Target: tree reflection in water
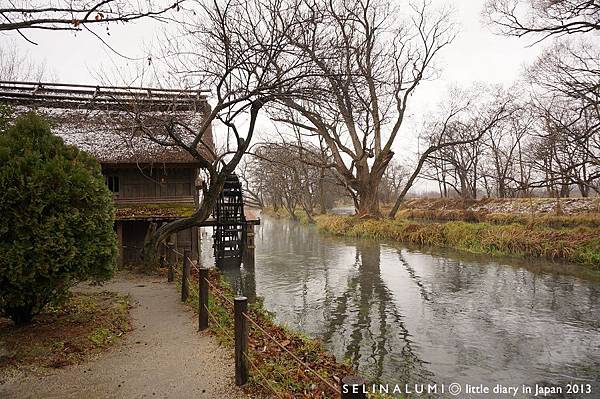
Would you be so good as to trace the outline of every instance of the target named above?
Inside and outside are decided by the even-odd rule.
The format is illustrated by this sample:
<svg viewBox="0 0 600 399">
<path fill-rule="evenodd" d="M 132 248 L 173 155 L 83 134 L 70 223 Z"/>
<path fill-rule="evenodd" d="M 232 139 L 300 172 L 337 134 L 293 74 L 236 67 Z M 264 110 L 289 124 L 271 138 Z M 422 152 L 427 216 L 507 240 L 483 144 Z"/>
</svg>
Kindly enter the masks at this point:
<svg viewBox="0 0 600 399">
<path fill-rule="evenodd" d="M 600 285 L 583 279 L 550 273 L 554 269 L 564 270 L 568 265 L 553 265 L 543 262 L 492 259 L 482 255 L 468 255 L 441 250 L 412 250 L 404 246 L 357 239 L 328 237 L 307 226 L 265 218 L 256 232 L 256 267 L 234 265 L 221 267 L 235 291 L 252 298 L 257 294 L 264 296 L 266 309 L 275 313 L 277 321 L 324 341 L 326 348 L 340 359 L 347 358 L 372 382 L 390 383 L 465 382 L 473 383 L 491 381 L 502 383 L 563 383 L 567 375 L 576 376 L 582 381 L 598 381 L 600 376 Z M 208 266 L 213 261 L 209 241 L 204 253 Z"/>
<path fill-rule="evenodd" d="M 356 245 L 353 273 L 349 276 L 346 289 L 332 300 L 334 310 L 326 316 L 326 327 L 322 339 L 330 346 L 334 346 L 338 343 L 344 343 L 344 357 L 375 381 L 411 383 L 423 383 L 431 379 L 432 375 L 426 370 L 426 362 L 420 359 L 413 347 L 411 336 L 394 301 L 393 295 L 382 279 L 380 267 L 381 247 L 377 242 L 359 241 Z"/>
</svg>

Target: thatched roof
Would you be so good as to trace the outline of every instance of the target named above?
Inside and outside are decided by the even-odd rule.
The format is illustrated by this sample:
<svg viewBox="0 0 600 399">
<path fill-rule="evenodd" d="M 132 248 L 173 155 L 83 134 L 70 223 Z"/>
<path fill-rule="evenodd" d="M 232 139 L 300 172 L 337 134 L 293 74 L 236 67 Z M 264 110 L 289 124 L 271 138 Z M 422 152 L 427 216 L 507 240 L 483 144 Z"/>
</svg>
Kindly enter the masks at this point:
<svg viewBox="0 0 600 399">
<path fill-rule="evenodd" d="M 127 163 L 135 164 L 170 163 L 198 163 L 192 155 L 180 146 L 175 145 L 176 139 L 187 145 L 191 144 L 206 114 L 210 109 L 205 97 L 196 92 L 163 90 L 143 88 L 103 88 L 97 87 L 48 84 L 40 84 L 9 82 L 0 82 L 0 101 L 13 105 L 14 113 L 19 114 L 34 110 L 48 119 L 54 133 L 62 137 L 64 141 L 92 154 L 102 163 L 118 164 Z M 214 146 L 212 132 L 209 128 L 198 147 L 199 153 L 206 159 L 214 159 Z"/>
</svg>

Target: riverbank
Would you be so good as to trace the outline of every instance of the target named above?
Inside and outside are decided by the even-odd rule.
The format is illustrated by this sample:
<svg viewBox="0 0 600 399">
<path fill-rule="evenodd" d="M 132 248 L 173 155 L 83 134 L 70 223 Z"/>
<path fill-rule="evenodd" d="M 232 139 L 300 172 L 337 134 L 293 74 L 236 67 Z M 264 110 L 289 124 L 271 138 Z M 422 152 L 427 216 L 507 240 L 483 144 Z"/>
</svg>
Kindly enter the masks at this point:
<svg viewBox="0 0 600 399">
<path fill-rule="evenodd" d="M 312 372 L 300 365 L 296 359 L 299 359 L 312 370 L 329 382 L 335 387 L 339 386 L 340 379 L 347 375 L 356 374 L 355 370 L 347 364 L 336 361 L 335 357 L 324 350 L 321 342 L 289 329 L 274 322 L 273 315 L 264 309 L 260 297 L 256 302 L 249 305 L 248 316 L 272 337 L 276 339 L 286 350 L 277 345 L 271 338 L 251 324 L 249 326 L 249 361 L 250 365 L 249 382 L 244 388 L 245 392 L 253 397 L 269 397 L 273 396 L 285 398 L 313 398 L 332 397 L 336 393 Z M 209 297 L 209 310 L 211 314 L 209 321 L 209 331 L 224 348 L 234 348 L 233 333 L 234 329 L 233 310 L 230 303 L 235 296 L 233 291 L 218 270 L 210 269 L 209 278 L 211 285 Z M 196 311 L 198 307 L 198 295 L 196 290 L 192 289 L 187 304 Z M 220 294 L 216 295 L 215 288 Z"/>
<path fill-rule="evenodd" d="M 369 382 L 400 385 L 423 382 L 469 383 L 473 380 L 518 385 L 539 381 L 565 386 L 570 375 L 582 381 L 600 381 L 597 351 L 593 351 L 599 333 L 598 318 L 598 273 L 591 268 L 565 262 L 554 262 L 540 259 L 496 257 L 455 250 L 404 244 L 392 241 L 333 236 L 320 233 L 316 227 L 264 215 L 255 231 L 256 267 L 223 268 L 223 274 L 236 293 L 240 290 L 250 296 L 263 295 L 265 308 L 276 312 L 276 321 L 322 341 L 326 350 L 341 360 L 346 358 Z M 203 246 L 206 264 L 210 264 L 211 244 L 207 239 Z M 546 353 L 562 353 L 566 355 L 548 357 Z"/>
<path fill-rule="evenodd" d="M 407 200 L 400 209 L 395 219 L 365 219 L 347 215 L 318 215 L 312 216 L 320 232 L 343 236 L 388 240 L 417 245 L 454 249 L 471 253 L 526 258 L 530 257 L 570 262 L 591 267 L 595 272 L 600 270 L 600 198 L 574 198 L 557 200 L 553 198 L 521 199 L 488 199 L 467 201 L 459 199 L 419 199 Z M 264 209 L 264 214 L 278 218 L 290 216 L 282 210 Z M 295 213 L 299 221 L 306 224 L 310 221 L 302 210 Z"/>
<path fill-rule="evenodd" d="M 518 216 L 506 215 L 507 224 L 501 222 L 502 217 L 496 215 L 495 221 L 470 222 L 461 220 L 440 222 L 429 220 L 414 220 L 399 218 L 394 220 L 386 219 L 363 219 L 353 216 L 324 215 L 315 217 L 316 224 L 320 231 L 336 235 L 390 240 L 420 245 L 457 249 L 468 252 L 488 254 L 494 256 L 510 256 L 544 258 L 572 262 L 589 266 L 596 270 L 600 270 L 600 228 L 578 225 L 573 219 L 535 218 L 530 222 Z M 597 223 L 594 216 L 589 223 Z M 553 227 L 557 222 L 561 227 Z"/>
</svg>

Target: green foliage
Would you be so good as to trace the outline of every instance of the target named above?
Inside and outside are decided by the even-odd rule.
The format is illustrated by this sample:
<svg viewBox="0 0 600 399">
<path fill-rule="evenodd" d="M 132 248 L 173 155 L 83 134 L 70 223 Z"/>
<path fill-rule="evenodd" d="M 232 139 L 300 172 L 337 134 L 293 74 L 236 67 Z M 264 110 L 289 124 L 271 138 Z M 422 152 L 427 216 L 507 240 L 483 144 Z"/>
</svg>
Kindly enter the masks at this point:
<svg viewBox="0 0 600 399">
<path fill-rule="evenodd" d="M 116 237 L 113 228 L 114 212 L 112 197 L 105 184 L 99 164 L 89 155 L 63 143 L 62 139 L 53 135 L 48 125 L 41 117 L 31 113 L 17 119 L 14 125 L 0 134 L 0 275 L 0 313 L 9 317 L 18 324 L 27 322 L 47 304 L 60 301 L 67 297 L 69 288 L 75 283 L 89 279 L 100 281 L 110 278 L 114 270 L 117 252 Z"/>
<path fill-rule="evenodd" d="M 12 110 L 10 106 L 6 104 L 2 103 L 0 103 L 0 132 L 3 132 L 8 128 L 12 112 Z"/>
</svg>

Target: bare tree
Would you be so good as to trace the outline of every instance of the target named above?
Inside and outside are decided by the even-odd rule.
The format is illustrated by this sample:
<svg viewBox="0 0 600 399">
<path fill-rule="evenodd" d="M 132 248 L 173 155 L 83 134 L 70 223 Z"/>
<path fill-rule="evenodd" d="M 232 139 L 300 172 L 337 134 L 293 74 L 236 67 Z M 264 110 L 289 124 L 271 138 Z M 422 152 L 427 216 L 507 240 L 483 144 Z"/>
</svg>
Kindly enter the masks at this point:
<svg viewBox="0 0 600 399">
<path fill-rule="evenodd" d="M 451 42 L 454 36 L 447 12 L 434 13 L 427 3 L 402 9 L 410 10 L 410 15 L 402 19 L 402 13 L 386 1 L 337 0 L 333 1 L 316 1 L 298 0 L 295 8 L 299 23 L 296 29 L 287 32 L 294 49 L 294 55 L 300 58 L 311 73 L 305 82 L 311 90 L 310 95 L 299 98 L 287 98 L 279 102 L 286 110 L 294 110 L 294 114 L 275 115 L 275 119 L 303 129 L 307 136 L 320 136 L 333 157 L 333 166 L 355 199 L 357 215 L 379 216 L 378 188 L 386 169 L 394 154 L 392 148 L 404 121 L 409 99 L 421 81 L 433 74 L 433 62 L 439 52 Z"/>
<path fill-rule="evenodd" d="M 527 145 L 527 138 L 536 120 L 529 107 L 513 104 L 514 108 L 510 116 L 493 128 L 489 130 L 482 140 L 484 159 L 480 162 L 481 168 L 479 174 L 483 180 L 489 196 L 496 196 L 500 198 L 511 197 L 527 192 L 530 171 L 523 157 L 523 147 Z"/>
<path fill-rule="evenodd" d="M 578 106 L 595 114 L 600 122 L 600 47 L 596 44 L 582 40 L 580 41 L 559 43 L 546 50 L 527 71 L 527 79 L 539 88 L 545 97 L 567 99 L 575 102 Z"/>
<path fill-rule="evenodd" d="M 395 200 L 406 181 L 410 172 L 402 165 L 392 160 L 386 169 L 379 187 L 379 200 L 385 204 L 390 204 Z"/>
<path fill-rule="evenodd" d="M 534 184 L 539 187 L 546 187 L 549 194 L 564 197 L 569 196 L 571 185 L 575 185 L 583 197 L 589 196 L 591 190 L 597 191 L 597 183 L 600 176 L 600 128 L 599 121 L 594 112 L 581 106 L 581 102 L 556 98 L 546 102 L 538 101 L 535 109 L 538 113 L 539 124 L 534 145 L 536 157 L 531 160 L 539 176 Z"/>
<path fill-rule="evenodd" d="M 0 47 L 0 80 L 24 80 L 41 81 L 47 74 L 47 70 L 45 64 L 35 64 L 27 55 L 20 53 L 14 45 Z"/>
<path fill-rule="evenodd" d="M 486 102 L 482 101 L 475 102 L 463 92 L 450 92 L 450 98 L 443 116 L 428 123 L 425 128 L 428 133 L 425 137 L 427 147 L 418 157 L 417 163 L 389 213 L 388 217 L 394 218 L 404 198 L 422 172 L 424 166 L 432 160 L 444 160 L 446 164 L 454 163 L 455 173 L 457 167 L 461 169 L 461 189 L 456 189 L 465 195 L 469 192 L 474 195 L 477 189 L 476 184 L 477 178 L 475 170 L 479 161 L 479 140 L 492 129 L 511 114 L 510 99 L 500 96 L 495 96 Z M 458 156 L 450 158 L 452 151 L 462 152 L 465 157 Z M 446 179 L 444 183 L 450 183 Z"/>
<path fill-rule="evenodd" d="M 201 201 L 197 210 L 189 217 L 171 222 L 158 228 L 145 245 L 145 256 L 148 261 L 154 260 L 157 245 L 175 232 L 193 227 L 208 218 L 227 176 L 233 172 L 248 149 L 253 137 L 259 112 L 266 104 L 279 98 L 295 94 L 295 84 L 302 76 L 294 63 L 286 59 L 288 43 L 283 33 L 291 22 L 280 17 L 277 13 L 281 4 L 278 0 L 271 3 L 255 1 L 240 2 L 216 0 L 210 3 L 195 2 L 193 12 L 188 13 L 189 19 L 182 20 L 177 37 L 165 40 L 162 58 L 168 65 L 170 76 L 188 84 L 192 83 L 214 89 L 212 108 L 206 111 L 200 125 L 192 125 L 173 117 L 162 117 L 160 121 L 155 119 L 152 130 L 143 124 L 144 118 L 134 115 L 137 126 L 146 137 L 165 147 L 175 146 L 184 149 L 195 158 L 206 173 L 206 179 Z M 206 139 L 215 123 L 220 123 L 227 128 L 230 138 L 222 150 L 207 158 L 200 149 L 207 148 Z M 285 72 L 275 68 L 274 65 L 285 65 Z"/>
<path fill-rule="evenodd" d="M 542 40 L 551 36 L 560 36 L 568 34 L 592 32 L 600 30 L 600 2 L 595 0 L 488 0 L 483 14 L 500 29 L 500 32 L 506 35 L 521 37 L 528 35 L 537 35 Z"/>
<path fill-rule="evenodd" d="M 244 158 L 238 166 L 237 173 L 242 183 L 242 187 L 245 203 L 248 206 L 262 209 L 266 206 L 264 194 L 266 190 L 267 179 L 263 177 L 266 175 L 256 162 L 248 161 L 248 158 Z"/>
<path fill-rule="evenodd" d="M 304 208 L 310 218 L 314 204 L 315 177 L 305 173 L 308 168 L 300 161 L 297 147 L 283 144 L 268 144 L 257 147 L 253 154 L 253 160 L 256 164 L 256 169 L 261 171 L 257 175 L 262 177 L 264 192 L 271 202 L 280 205 L 293 220 L 297 220 L 296 210 L 298 206 Z"/>
<path fill-rule="evenodd" d="M 600 49 L 593 43 L 581 40 L 558 43 L 544 52 L 535 63 L 528 69 L 527 78 L 534 86 L 533 105 L 538 118 L 537 139 L 535 145 L 538 158 L 532 161 L 540 175 L 535 185 L 546 187 L 551 195 L 568 196 L 571 189 L 570 185 L 576 185 L 582 196 L 588 196 L 591 190 L 596 190 L 600 157 Z"/>
<path fill-rule="evenodd" d="M 76 31 L 87 29 L 89 25 L 117 23 L 124 23 L 145 18 L 152 18 L 160 20 L 168 20 L 167 13 L 171 10 L 179 10 L 185 0 L 152 0 L 145 2 L 133 2 L 126 0 L 59 0 L 47 1 L 25 0 L 0 0 L 0 31 L 16 31 L 26 40 L 33 43 L 24 32 L 29 30 L 62 31 Z"/>
<path fill-rule="evenodd" d="M 577 186 L 582 196 L 597 188 L 598 147 L 600 123 L 600 54 L 595 37 L 600 28 L 600 1 L 557 0 L 488 0 L 484 13 L 502 34 L 519 37 L 532 36 L 539 42 L 550 37 L 578 34 L 577 40 L 558 41 L 543 53 L 527 73 L 527 78 L 533 85 L 531 100 L 537 113 L 537 128 L 532 130 L 534 134 L 529 147 L 529 162 L 531 173 L 528 183 L 530 188 L 545 187 L 548 194 L 558 197 L 571 195 L 572 185 Z"/>
<path fill-rule="evenodd" d="M 292 219 L 297 219 L 296 208 L 301 206 L 311 223 L 317 208 L 321 214 L 332 207 L 334 201 L 343 197 L 343 190 L 337 181 L 330 166 L 325 166 L 328 158 L 324 159 L 321 149 L 311 144 L 300 142 L 292 143 L 288 142 L 272 143 L 259 145 L 253 152 L 252 167 L 255 185 L 261 189 L 261 196 L 269 201 L 275 207 L 283 207 Z"/>
</svg>

